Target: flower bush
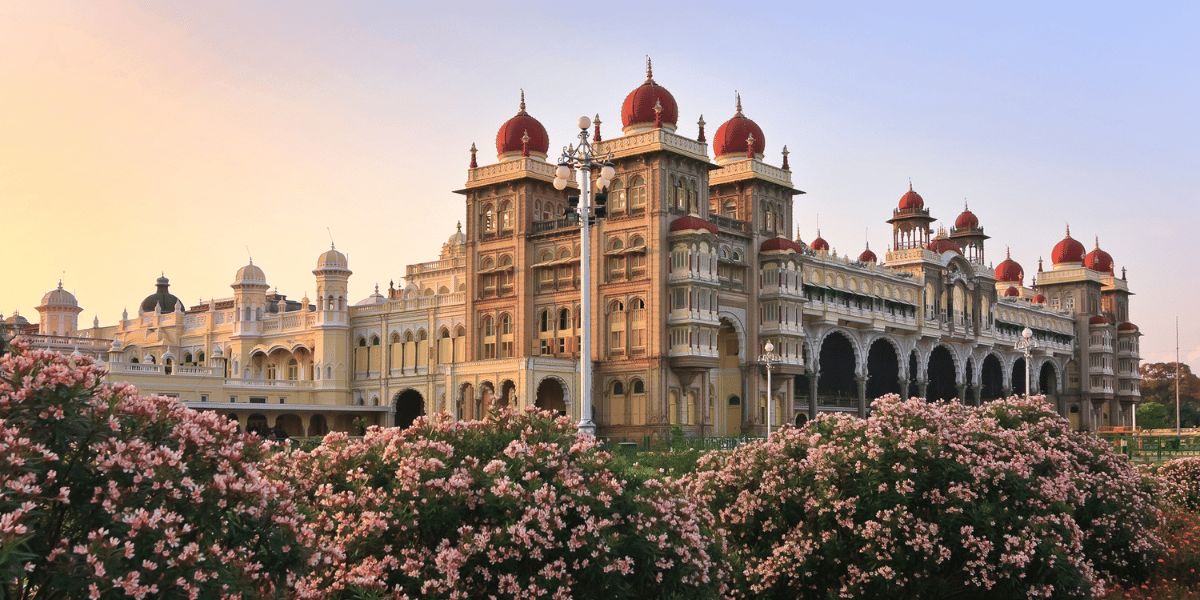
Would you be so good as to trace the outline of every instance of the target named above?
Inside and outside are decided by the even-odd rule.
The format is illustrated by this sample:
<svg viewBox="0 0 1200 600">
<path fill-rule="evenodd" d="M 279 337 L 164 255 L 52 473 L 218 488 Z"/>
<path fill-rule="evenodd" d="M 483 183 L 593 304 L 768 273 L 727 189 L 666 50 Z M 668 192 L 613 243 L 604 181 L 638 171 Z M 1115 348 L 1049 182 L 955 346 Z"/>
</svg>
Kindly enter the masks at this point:
<svg viewBox="0 0 1200 600">
<path fill-rule="evenodd" d="M 1153 532 L 1161 515 L 1153 506 L 1136 469 L 1101 442 L 1071 431 L 1066 421 L 1046 408 L 1040 398 L 996 401 L 977 408 L 954 403 L 903 400 L 893 395 L 874 401 L 871 417 L 824 416 L 799 429 L 786 428 L 765 441 L 749 444 L 725 456 L 709 455 L 686 481 L 692 492 L 709 505 L 727 534 L 735 595 L 744 598 L 877 598 L 888 597 L 935 598 L 969 594 L 985 598 L 1068 597 L 1090 598 L 1103 594 L 1106 582 L 1142 582 L 1163 544 Z"/>
<path fill-rule="evenodd" d="M 236 424 L 216 414 L 195 412 L 168 398 L 138 396 L 131 386 L 100 384 L 104 369 L 89 358 L 35 350 L 18 339 L 0 362 L 0 584 L 5 598 L 284 598 L 298 574 L 304 571 L 312 538 L 286 484 L 268 479 L 259 462 L 269 448 L 255 436 L 238 433 Z"/>
<path fill-rule="evenodd" d="M 1170 504 L 1185 510 L 1200 511 L 1200 457 L 1188 457 L 1168 461 L 1151 469 L 1152 475 L 1156 477 L 1163 486 L 1162 492 L 1164 499 Z"/>
<path fill-rule="evenodd" d="M 568 420 L 548 412 L 501 412 L 489 421 L 458 422 L 446 415 L 419 419 L 409 430 L 370 428 L 360 441 L 333 432 L 318 449 L 276 458 L 276 463 L 315 510 L 314 523 L 325 559 L 297 588 L 302 598 L 514 598 L 603 599 L 707 598 L 719 595 L 726 577 L 719 543 L 709 532 L 714 516 L 684 495 L 679 483 L 636 478 L 610 469 L 611 455 L 598 450 L 593 436 L 578 433 Z"/>
</svg>

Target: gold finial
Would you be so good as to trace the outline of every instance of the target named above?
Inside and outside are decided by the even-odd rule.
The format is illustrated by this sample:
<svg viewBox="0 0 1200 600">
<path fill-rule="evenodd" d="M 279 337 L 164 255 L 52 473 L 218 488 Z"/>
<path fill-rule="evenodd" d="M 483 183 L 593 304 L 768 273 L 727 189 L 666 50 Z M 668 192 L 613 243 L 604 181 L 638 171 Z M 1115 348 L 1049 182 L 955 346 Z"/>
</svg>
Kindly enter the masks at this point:
<svg viewBox="0 0 1200 600">
<path fill-rule="evenodd" d="M 914 191 L 913 190 L 913 187 L 911 179 L 911 177 L 909 178 L 910 188 L 910 192 Z"/>
<path fill-rule="evenodd" d="M 462 225 L 461 221 L 458 221 L 457 224 L 457 231 L 461 233 L 462 227 Z"/>
<path fill-rule="evenodd" d="M 526 108 L 524 91 L 522 87 L 520 94 L 520 100 L 519 109 L 521 112 L 525 112 Z"/>
<path fill-rule="evenodd" d="M 789 153 L 789 152 L 786 145 L 784 145 L 782 151 L 782 155 L 786 157 Z"/>
<path fill-rule="evenodd" d="M 736 97 L 736 116 L 742 116 L 742 106 L 740 97 L 740 93 L 735 91 Z"/>
<path fill-rule="evenodd" d="M 1070 237 L 1070 233 L 1069 224 L 1067 224 L 1066 227 L 1066 237 Z"/>
<path fill-rule="evenodd" d="M 1095 248 L 1098 249 L 1099 249 L 1098 236 L 1099 235 L 1096 235 L 1095 240 Z"/>
<path fill-rule="evenodd" d="M 470 152 L 473 154 L 477 153 L 477 151 L 476 144 L 474 143 L 471 144 Z"/>
<path fill-rule="evenodd" d="M 750 133 L 746 141 L 747 141 L 748 146 L 752 146 L 755 141 L 755 139 L 752 133 Z"/>
<path fill-rule="evenodd" d="M 595 126 L 598 127 L 601 125 L 601 121 L 598 112 L 593 120 Z"/>
<path fill-rule="evenodd" d="M 524 144 L 527 144 L 530 140 L 527 130 L 525 130 L 521 139 Z"/>
<path fill-rule="evenodd" d="M 699 127 L 703 128 L 706 124 L 705 120 L 703 118 L 702 113 L 697 123 Z"/>
<path fill-rule="evenodd" d="M 653 110 L 657 113 L 661 113 L 663 110 L 663 108 L 660 101 L 656 97 L 656 102 L 653 108 Z"/>
<path fill-rule="evenodd" d="M 651 58 L 646 54 L 646 70 L 647 82 L 652 82 L 652 65 Z"/>
<path fill-rule="evenodd" d="M 964 212 L 969 212 L 969 204 L 965 198 L 964 199 Z"/>
</svg>

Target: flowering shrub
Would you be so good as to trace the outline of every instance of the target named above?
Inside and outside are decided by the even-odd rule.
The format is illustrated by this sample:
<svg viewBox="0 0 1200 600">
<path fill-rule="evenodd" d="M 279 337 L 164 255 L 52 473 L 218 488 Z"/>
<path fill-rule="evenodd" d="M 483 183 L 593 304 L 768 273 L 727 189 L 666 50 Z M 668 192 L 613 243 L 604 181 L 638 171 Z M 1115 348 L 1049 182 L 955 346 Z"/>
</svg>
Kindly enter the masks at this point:
<svg viewBox="0 0 1200 600">
<path fill-rule="evenodd" d="M 1161 514 L 1152 506 L 1135 469 L 1100 442 L 1070 431 L 1066 420 L 1047 410 L 1040 399 L 997 401 L 978 408 L 915 399 L 904 401 L 893 395 L 876 400 L 869 419 L 826 415 L 800 429 L 786 428 L 765 441 L 743 446 L 727 456 L 709 455 L 686 481 L 693 492 L 709 504 L 728 536 L 734 592 L 742 598 L 893 597 L 928 598 L 973 594 L 988 598 L 1093 597 L 1103 593 L 1105 581 L 1142 581 L 1162 544 L 1153 532 Z"/>
<path fill-rule="evenodd" d="M 255 437 L 238 433 L 236 424 L 213 413 L 197 413 L 169 398 L 139 397 L 131 386 L 99 384 L 104 371 L 89 358 L 34 350 L 18 339 L 11 354 L 0 357 L 0 541 L 0 592 L 6 598 L 283 598 L 291 581 L 304 569 L 310 537 L 285 485 L 267 479 L 257 464 L 267 447 Z"/>
<path fill-rule="evenodd" d="M 1200 457 L 1191 457 L 1171 460 L 1152 469 L 1152 474 L 1157 477 L 1163 487 L 1162 492 L 1167 502 L 1185 510 L 1200 511 Z"/>
<path fill-rule="evenodd" d="M 634 479 L 609 469 L 611 456 L 596 449 L 593 436 L 579 434 L 568 420 L 548 412 L 501 412 L 490 421 L 456 422 L 446 415 L 419 419 L 409 430 L 370 428 L 360 441 L 332 432 L 319 448 L 275 459 L 315 509 L 314 522 L 325 559 L 297 589 L 303 598 L 391 597 L 396 598 L 710 598 L 720 593 L 725 577 L 719 544 L 708 534 L 714 516 L 684 495 L 679 483 Z"/>
<path fill-rule="evenodd" d="M 1117 585 L 1104 598 L 1114 600 L 1125 598 L 1139 600 L 1200 599 L 1200 513 L 1176 509 L 1168 512 L 1158 532 L 1169 548 L 1153 566 L 1153 573 L 1145 583 L 1124 587 Z"/>
</svg>

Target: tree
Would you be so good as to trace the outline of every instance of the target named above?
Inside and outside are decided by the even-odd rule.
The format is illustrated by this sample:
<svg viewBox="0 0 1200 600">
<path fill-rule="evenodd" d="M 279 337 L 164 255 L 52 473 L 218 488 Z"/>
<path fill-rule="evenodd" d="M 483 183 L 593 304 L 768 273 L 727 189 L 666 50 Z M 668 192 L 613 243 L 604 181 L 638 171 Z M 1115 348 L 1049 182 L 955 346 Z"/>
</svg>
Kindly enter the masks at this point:
<svg viewBox="0 0 1200 600">
<path fill-rule="evenodd" d="M 1142 380 L 1140 388 L 1143 401 L 1149 401 L 1173 405 L 1175 401 L 1176 362 L 1168 363 L 1143 363 L 1140 367 Z M 1200 378 L 1193 374 L 1189 366 L 1185 363 L 1181 363 L 1179 368 L 1180 392 L 1180 404 L 1200 405 Z"/>
</svg>

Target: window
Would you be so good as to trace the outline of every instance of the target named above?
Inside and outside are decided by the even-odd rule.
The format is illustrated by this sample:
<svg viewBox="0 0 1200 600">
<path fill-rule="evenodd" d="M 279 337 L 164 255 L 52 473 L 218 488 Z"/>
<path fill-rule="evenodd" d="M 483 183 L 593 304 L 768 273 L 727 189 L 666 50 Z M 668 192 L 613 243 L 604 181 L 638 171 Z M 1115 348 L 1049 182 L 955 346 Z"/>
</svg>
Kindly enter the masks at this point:
<svg viewBox="0 0 1200 600">
<path fill-rule="evenodd" d="M 207 394 L 201 394 L 200 397 L 200 401 L 203 402 L 208 402 L 209 400 L 209 395 Z"/>
<path fill-rule="evenodd" d="M 510 231 L 513 227 L 513 213 L 512 204 L 506 201 L 501 205 L 500 216 L 500 231 Z"/>
<path fill-rule="evenodd" d="M 609 326 L 610 332 L 610 351 L 615 354 L 623 354 L 625 350 L 625 337 L 626 317 L 624 304 L 620 301 L 614 301 L 610 306 Z"/>
<path fill-rule="evenodd" d="M 294 381 L 298 380 L 299 370 L 298 360 L 291 359 L 288 364 L 287 369 L 287 379 L 290 381 Z"/>
<path fill-rule="evenodd" d="M 559 313 L 559 318 L 558 331 L 566 331 L 571 329 L 570 311 L 566 308 L 562 308 Z"/>
<path fill-rule="evenodd" d="M 623 184 L 620 180 L 614 180 L 610 183 L 609 190 L 609 201 L 610 209 L 614 212 L 620 212 L 626 210 L 626 203 L 625 192 Z"/>
<path fill-rule="evenodd" d="M 628 202 L 630 210 L 640 210 L 645 208 L 647 199 L 647 193 L 645 181 L 642 177 L 639 176 L 632 178 L 629 189 Z"/>
<path fill-rule="evenodd" d="M 635 379 L 631 385 L 633 395 L 634 394 L 644 394 L 645 392 L 644 385 L 643 381 L 639 379 Z"/>
<path fill-rule="evenodd" d="M 539 331 L 543 333 L 550 331 L 550 315 L 549 310 L 544 310 L 539 313 Z"/>
<path fill-rule="evenodd" d="M 374 346 L 379 346 L 380 344 L 380 338 L 378 335 L 374 335 L 371 340 L 371 345 Z"/>
<path fill-rule="evenodd" d="M 265 404 L 268 398 L 264 397 L 250 397 L 249 400 L 250 403 L 260 403 Z"/>
<path fill-rule="evenodd" d="M 491 204 L 485 206 L 482 218 L 481 228 L 485 234 L 488 233 L 494 233 L 497 225 L 495 211 Z"/>
<path fill-rule="evenodd" d="M 237 401 L 237 396 L 235 395 L 231 395 L 229 401 L 231 403 L 236 403 Z"/>
<path fill-rule="evenodd" d="M 620 253 L 624 247 L 623 242 L 619 239 L 613 239 L 610 245 L 610 252 L 612 253 L 609 257 L 609 276 L 610 280 L 620 280 L 625 278 L 625 257 Z"/>
<path fill-rule="evenodd" d="M 725 201 L 722 206 L 721 214 L 726 217 L 736 219 L 738 215 L 736 200 L 731 199 Z"/>
<path fill-rule="evenodd" d="M 634 298 L 630 303 L 631 332 L 630 337 L 631 346 L 635 348 L 644 348 L 646 344 L 646 317 L 645 302 L 639 298 Z"/>
</svg>

